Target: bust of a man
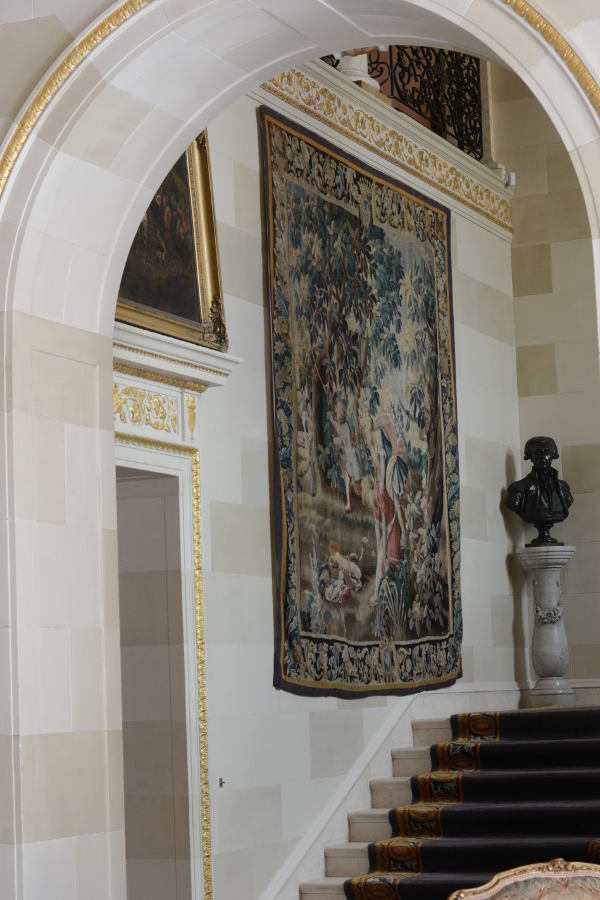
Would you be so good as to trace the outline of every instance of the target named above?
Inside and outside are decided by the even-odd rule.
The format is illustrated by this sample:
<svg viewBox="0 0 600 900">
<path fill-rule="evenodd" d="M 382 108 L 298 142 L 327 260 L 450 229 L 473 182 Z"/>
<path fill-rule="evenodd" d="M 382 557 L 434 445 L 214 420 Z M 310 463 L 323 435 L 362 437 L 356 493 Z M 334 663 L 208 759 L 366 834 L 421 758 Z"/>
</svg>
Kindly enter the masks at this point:
<svg viewBox="0 0 600 900">
<path fill-rule="evenodd" d="M 538 436 L 528 439 L 524 449 L 524 459 L 532 462 L 533 467 L 530 473 L 520 480 L 510 484 L 504 503 L 507 508 L 519 514 L 524 521 L 538 527 L 538 535 L 528 546 L 560 543 L 548 533 L 553 525 L 567 518 L 573 499 L 568 483 L 558 478 L 558 473 L 552 466 L 552 461 L 559 458 L 556 443 L 551 437 Z"/>
</svg>

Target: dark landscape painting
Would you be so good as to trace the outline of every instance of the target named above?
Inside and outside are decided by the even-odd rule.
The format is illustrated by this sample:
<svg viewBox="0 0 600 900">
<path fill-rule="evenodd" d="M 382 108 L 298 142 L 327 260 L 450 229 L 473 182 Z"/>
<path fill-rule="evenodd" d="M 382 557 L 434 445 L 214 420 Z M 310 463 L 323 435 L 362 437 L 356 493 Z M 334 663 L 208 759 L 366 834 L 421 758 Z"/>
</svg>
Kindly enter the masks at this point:
<svg viewBox="0 0 600 900">
<path fill-rule="evenodd" d="M 133 304 L 140 309 L 145 308 L 200 324 L 201 312 L 197 278 L 188 168 L 185 153 L 171 170 L 159 188 L 146 212 L 135 237 L 124 271 L 119 294 L 120 303 Z"/>
</svg>

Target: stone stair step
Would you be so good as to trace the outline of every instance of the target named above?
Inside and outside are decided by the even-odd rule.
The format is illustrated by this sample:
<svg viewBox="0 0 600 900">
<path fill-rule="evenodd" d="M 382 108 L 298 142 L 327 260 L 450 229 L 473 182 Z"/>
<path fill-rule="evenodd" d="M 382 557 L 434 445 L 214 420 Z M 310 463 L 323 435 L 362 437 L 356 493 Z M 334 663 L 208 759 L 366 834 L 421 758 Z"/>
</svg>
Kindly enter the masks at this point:
<svg viewBox="0 0 600 900">
<path fill-rule="evenodd" d="M 407 777 L 393 777 L 389 778 L 382 778 L 371 780 L 370 785 L 372 806 L 375 808 L 383 808 L 387 807 L 388 810 L 394 807 L 408 804 L 412 802 L 411 778 Z"/>
<path fill-rule="evenodd" d="M 368 873 L 369 868 L 368 849 L 368 842 L 350 842 L 326 847 L 325 854 L 326 876 L 334 876 L 352 877 Z"/>
<path fill-rule="evenodd" d="M 385 808 L 374 808 L 352 812 L 348 815 L 349 827 L 349 837 L 351 842 L 372 841 L 383 840 L 392 836 L 392 831 L 389 819 L 389 807 Z"/>
<path fill-rule="evenodd" d="M 452 733 L 449 719 L 435 718 L 437 719 L 428 719 L 414 720 L 412 723 L 413 737 L 414 745 L 418 747 L 427 746 L 436 743 L 442 743 L 449 742 L 452 738 Z"/>
<path fill-rule="evenodd" d="M 300 900 L 335 900 L 336 897 L 342 900 L 345 896 L 343 886 L 345 879 L 344 877 L 325 877 L 300 884 Z"/>
<path fill-rule="evenodd" d="M 400 747 L 392 750 L 393 777 L 409 777 L 418 773 L 422 773 L 431 771 L 431 759 L 429 747 Z"/>
</svg>

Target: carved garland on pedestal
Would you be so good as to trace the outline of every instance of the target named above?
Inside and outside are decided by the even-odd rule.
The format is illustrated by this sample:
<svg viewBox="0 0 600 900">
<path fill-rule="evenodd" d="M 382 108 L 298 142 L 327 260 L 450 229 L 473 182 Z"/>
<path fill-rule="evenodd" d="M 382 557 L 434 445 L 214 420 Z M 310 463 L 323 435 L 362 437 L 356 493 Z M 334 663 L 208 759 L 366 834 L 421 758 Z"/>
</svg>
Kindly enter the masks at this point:
<svg viewBox="0 0 600 900">
<path fill-rule="evenodd" d="M 561 620 L 563 615 L 563 611 L 561 606 L 546 608 L 540 607 L 536 602 L 535 607 L 535 618 L 537 623 L 544 624 L 555 624 Z"/>
</svg>

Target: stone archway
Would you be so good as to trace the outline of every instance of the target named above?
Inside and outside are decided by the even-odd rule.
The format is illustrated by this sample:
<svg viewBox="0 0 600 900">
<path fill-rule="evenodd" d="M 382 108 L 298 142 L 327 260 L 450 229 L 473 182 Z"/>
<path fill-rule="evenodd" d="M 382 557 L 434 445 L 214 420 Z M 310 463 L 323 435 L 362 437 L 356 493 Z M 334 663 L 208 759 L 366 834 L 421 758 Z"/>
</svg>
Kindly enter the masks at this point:
<svg viewBox="0 0 600 900">
<path fill-rule="evenodd" d="M 110 390 L 112 325 L 119 278 L 136 227 L 156 185 L 185 146 L 221 108 L 273 73 L 334 48 L 417 40 L 491 51 L 523 77 L 548 111 L 572 156 L 586 200 L 595 250 L 598 254 L 600 125 L 585 93 L 586 78 L 579 85 L 547 40 L 508 7 L 527 4 L 479 0 L 457 3 L 385 1 L 375 16 L 370 2 L 311 3 L 286 5 L 287 13 L 268 0 L 256 5 L 174 0 L 146 4 L 138 0 L 125 5 L 133 13 L 88 53 L 84 42 L 77 66 L 56 93 L 41 98 L 26 141 L 12 163 L 0 201 L 5 362 L 3 466 L 6 489 L 3 522 L 5 675 L 0 700 L 5 722 L 3 751 L 13 771 L 5 835 L 7 896 L 37 898 L 59 892 L 64 866 L 74 868 L 74 896 L 89 896 L 77 879 L 77 853 L 94 836 L 93 852 L 101 858 L 99 896 L 117 898 L 123 895 L 122 788 L 120 784 L 118 660 L 115 571 L 116 531 Z M 50 881 L 38 879 L 42 859 Z"/>
<path fill-rule="evenodd" d="M 367 3 L 362 14 L 358 4 L 338 3 L 339 13 L 319 7 L 312 12 L 271 15 L 269 2 L 253 12 L 225 3 L 165 2 L 159 5 L 142 0 L 129 1 L 130 16 L 86 54 L 87 45 L 76 55 L 74 72 L 60 68 L 64 83 L 38 117 L 13 166 L 0 171 L 0 179 L 10 171 L 1 199 L 0 220 L 4 224 L 7 267 L 3 307 L 106 333 L 111 331 L 115 289 L 132 236 L 153 188 L 187 144 L 217 112 L 254 85 L 298 61 L 320 55 L 334 42 L 339 49 L 369 40 L 381 43 L 418 40 L 493 54 L 521 76 L 546 109 L 571 155 L 586 201 L 594 239 L 599 231 L 598 199 L 594 191 L 599 122 L 590 102 L 600 90 L 577 56 L 570 63 L 582 83 L 578 83 L 558 54 L 574 56 L 564 35 L 542 27 L 543 20 L 524 2 L 485 0 L 460 4 L 462 12 L 451 9 L 457 4 L 391 0 L 382 5 L 386 13 L 370 16 Z M 86 271 L 90 309 L 84 314 L 79 294 L 73 296 L 67 276 L 59 303 L 33 291 L 22 269 L 29 269 L 33 258 L 43 267 L 30 232 L 50 235 L 92 254 L 97 262 Z M 57 288 L 61 278 L 55 256 L 48 272 Z M 532 25 L 511 10 L 529 11 Z M 78 265 L 71 257 L 66 268 Z"/>
</svg>

